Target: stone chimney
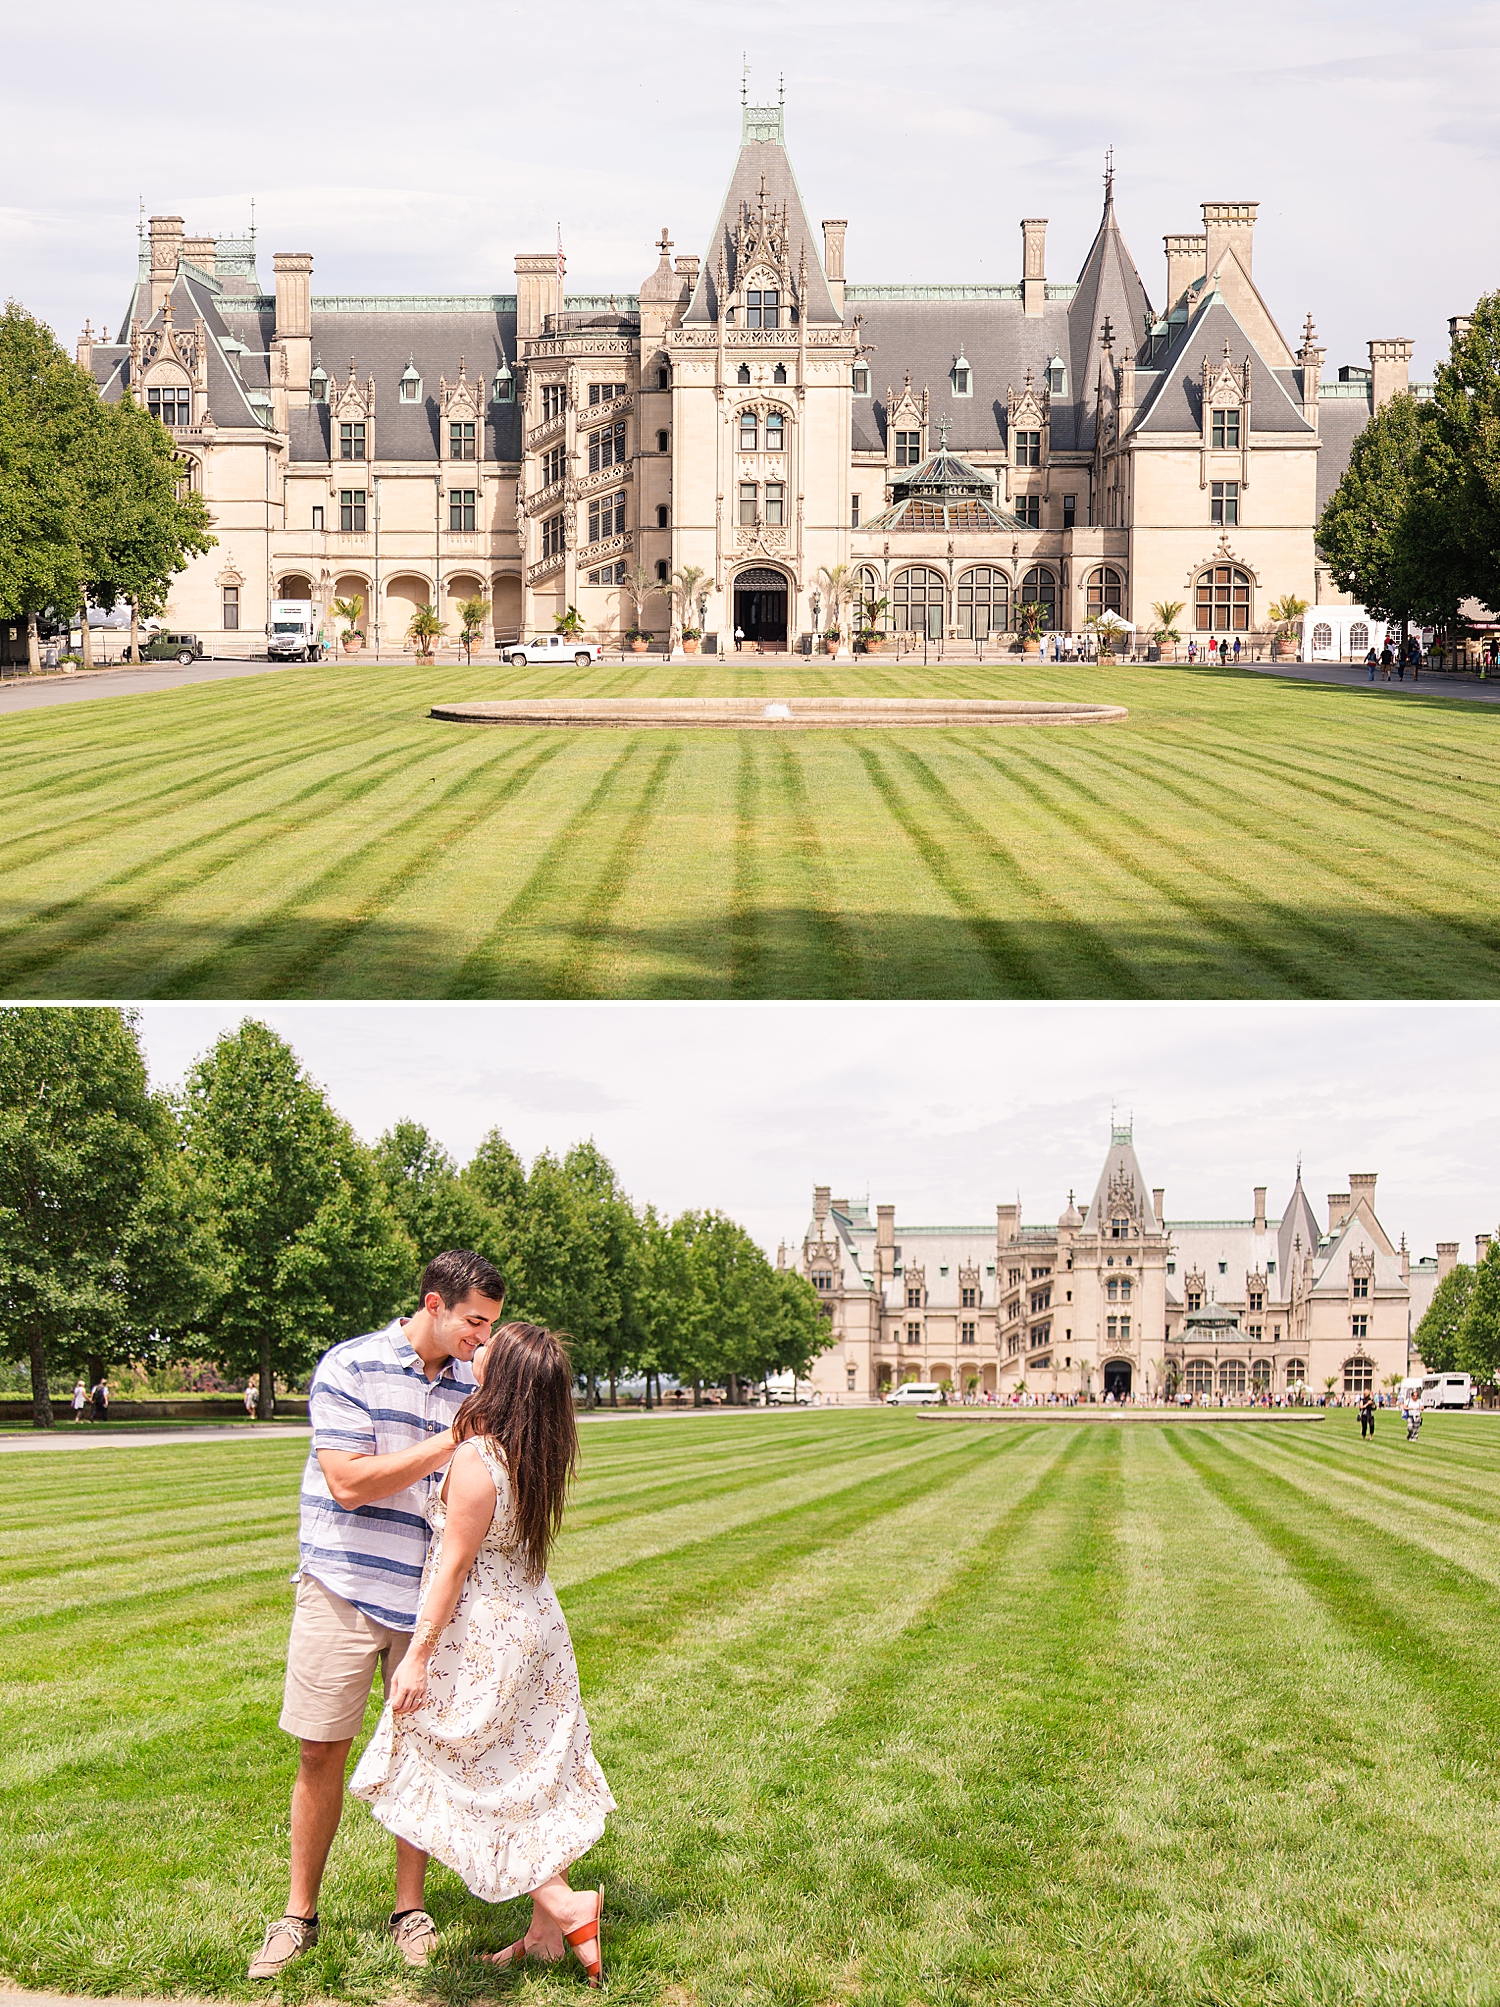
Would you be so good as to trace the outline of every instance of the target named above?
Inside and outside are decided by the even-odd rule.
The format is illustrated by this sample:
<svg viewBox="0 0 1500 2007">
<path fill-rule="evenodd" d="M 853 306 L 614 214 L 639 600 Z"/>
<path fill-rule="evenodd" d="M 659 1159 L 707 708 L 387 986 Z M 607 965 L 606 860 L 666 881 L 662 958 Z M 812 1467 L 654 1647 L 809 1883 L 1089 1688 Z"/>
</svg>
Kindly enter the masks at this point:
<svg viewBox="0 0 1500 2007">
<path fill-rule="evenodd" d="M 997 1243 L 1002 1246 L 1015 1240 L 1019 1222 L 1019 1204 L 997 1204 Z"/>
<path fill-rule="evenodd" d="M 1253 1227 L 1256 1234 L 1264 1234 L 1266 1229 L 1266 1187 L 1254 1187 L 1254 1212 Z"/>
<path fill-rule="evenodd" d="M 1351 1210 L 1355 1209 L 1363 1202 L 1371 1218 L 1374 1219 L 1374 1203 L 1377 1174 L 1351 1174 L 1349 1176 L 1351 1200 Z"/>
<path fill-rule="evenodd" d="M 1158 1228 L 1164 1228 L 1164 1188 L 1153 1188 L 1152 1196 L 1154 1217 Z"/>
<path fill-rule="evenodd" d="M 96 338 L 89 319 L 78 338 L 75 358 L 78 366 L 86 371 L 90 371 L 92 366 L 92 349 Z"/>
<path fill-rule="evenodd" d="M 1333 1235 L 1347 1219 L 1351 1209 L 1351 1193 L 1345 1192 L 1328 1194 L 1329 1222 L 1328 1232 Z"/>
<path fill-rule="evenodd" d="M 1488 1254 L 1491 1243 L 1491 1236 L 1486 1233 L 1476 1234 L 1476 1266 L 1484 1262 Z"/>
<path fill-rule="evenodd" d="M 1472 316 L 1467 314 L 1451 316 L 1449 320 L 1450 350 L 1469 332 Z"/>
<path fill-rule="evenodd" d="M 1023 269 L 1022 286 L 1025 318 L 1042 317 L 1045 306 L 1045 238 L 1048 218 L 1026 218 L 1021 221 L 1023 240 Z"/>
<path fill-rule="evenodd" d="M 310 285 L 313 261 L 311 253 L 275 253 L 273 260 L 275 276 L 275 330 L 273 347 L 283 358 L 285 387 L 290 405 L 305 406 L 309 401 L 312 338 Z"/>
<path fill-rule="evenodd" d="M 515 261 L 517 300 L 517 342 L 539 337 L 543 332 L 546 318 L 561 312 L 562 300 L 558 276 L 558 256 L 554 251 L 544 254 L 518 254 Z"/>
<path fill-rule="evenodd" d="M 824 236 L 824 270 L 835 305 L 842 314 L 844 305 L 845 273 L 845 239 L 848 219 L 824 219 L 822 225 Z"/>
<path fill-rule="evenodd" d="M 183 238 L 183 219 L 179 216 L 152 216 L 149 225 L 150 294 L 150 312 L 154 317 L 167 302 L 176 279 Z"/>
<path fill-rule="evenodd" d="M 875 1256 L 875 1271 L 877 1288 L 882 1288 L 892 1277 L 894 1266 L 894 1231 L 895 1205 L 876 1205 L 877 1229 Z"/>
<path fill-rule="evenodd" d="M 686 283 L 690 294 L 696 286 L 700 265 L 700 258 L 695 254 L 680 255 L 674 262 L 674 270 Z"/>
<path fill-rule="evenodd" d="M 1206 202 L 1202 207 L 1206 246 L 1205 271 L 1212 273 L 1228 250 L 1233 250 L 1247 277 L 1251 276 L 1253 249 L 1253 234 L 1258 202 Z"/>
<path fill-rule="evenodd" d="M 1455 1242 L 1437 1243 L 1436 1250 L 1438 1279 L 1440 1283 L 1457 1265 L 1459 1244 Z"/>
<path fill-rule="evenodd" d="M 1392 396 L 1407 389 L 1409 384 L 1409 367 L 1415 344 L 1410 338 L 1389 338 L 1370 341 L 1368 345 L 1372 390 L 1372 410 L 1379 411 Z"/>
<path fill-rule="evenodd" d="M 1181 301 L 1190 285 L 1206 273 L 1207 238 L 1203 235 L 1174 233 L 1163 237 L 1167 266 L 1167 296 L 1163 314 L 1169 314 Z"/>
<path fill-rule="evenodd" d="M 181 248 L 181 258 L 209 275 L 216 275 L 216 239 L 209 235 L 184 239 Z"/>
</svg>

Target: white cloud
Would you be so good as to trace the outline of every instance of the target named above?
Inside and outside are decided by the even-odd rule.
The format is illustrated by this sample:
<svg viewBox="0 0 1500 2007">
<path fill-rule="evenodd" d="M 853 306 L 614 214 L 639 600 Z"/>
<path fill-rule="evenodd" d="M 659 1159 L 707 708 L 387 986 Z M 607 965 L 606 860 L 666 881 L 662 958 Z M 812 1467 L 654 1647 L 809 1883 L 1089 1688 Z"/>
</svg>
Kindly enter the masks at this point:
<svg viewBox="0 0 1500 2007">
<path fill-rule="evenodd" d="M 1500 1076 L 1494 1006 L 792 1004 L 259 1006 L 367 1140 L 402 1116 L 422 1121 L 462 1160 L 493 1124 L 527 1157 L 592 1134 L 636 1198 L 670 1212 L 713 1204 L 741 1218 L 768 1249 L 801 1235 L 814 1183 L 831 1182 L 838 1195 L 894 1200 L 905 1220 L 989 1221 L 996 1203 L 1019 1196 L 1030 1219 L 1056 1218 L 1072 1190 L 1091 1191 L 1107 1143 L 1111 1108 L 1132 1119 L 1145 1175 L 1166 1188 L 1168 1217 L 1246 1217 L 1255 1184 L 1267 1183 L 1273 1209 L 1284 1204 L 1299 1155 L 1315 1206 L 1357 1171 L 1379 1172 L 1378 1208 L 1391 1233 L 1406 1232 L 1416 1253 L 1495 1228 L 1500 1199 L 1494 1144 Z M 142 1005 L 143 1036 L 156 1080 L 176 1083 L 196 1056 L 245 1013 L 238 1005 Z"/>
</svg>

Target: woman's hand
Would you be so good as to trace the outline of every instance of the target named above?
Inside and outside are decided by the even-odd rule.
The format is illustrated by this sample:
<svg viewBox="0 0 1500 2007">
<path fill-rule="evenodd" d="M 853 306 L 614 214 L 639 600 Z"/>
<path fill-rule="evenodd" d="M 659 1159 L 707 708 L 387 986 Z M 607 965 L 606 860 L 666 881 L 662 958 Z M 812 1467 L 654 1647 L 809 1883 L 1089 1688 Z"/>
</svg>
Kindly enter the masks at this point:
<svg viewBox="0 0 1500 2007">
<path fill-rule="evenodd" d="M 423 1704 L 427 1696 L 428 1670 L 428 1659 L 413 1647 L 409 1649 L 398 1665 L 392 1678 L 390 1692 L 390 1702 L 393 1712 L 398 1715 L 413 1712 Z"/>
</svg>

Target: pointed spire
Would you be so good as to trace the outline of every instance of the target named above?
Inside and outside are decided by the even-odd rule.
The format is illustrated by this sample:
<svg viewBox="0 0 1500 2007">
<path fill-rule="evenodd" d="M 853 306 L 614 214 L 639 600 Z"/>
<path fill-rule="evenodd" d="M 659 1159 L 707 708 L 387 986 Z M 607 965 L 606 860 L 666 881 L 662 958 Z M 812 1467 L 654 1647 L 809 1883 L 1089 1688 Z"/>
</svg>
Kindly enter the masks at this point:
<svg viewBox="0 0 1500 2007">
<path fill-rule="evenodd" d="M 1112 206 L 1114 173 L 1113 148 L 1112 143 L 1107 149 L 1105 170 L 1104 174 L 1105 206 L 1107 210 Z"/>
</svg>

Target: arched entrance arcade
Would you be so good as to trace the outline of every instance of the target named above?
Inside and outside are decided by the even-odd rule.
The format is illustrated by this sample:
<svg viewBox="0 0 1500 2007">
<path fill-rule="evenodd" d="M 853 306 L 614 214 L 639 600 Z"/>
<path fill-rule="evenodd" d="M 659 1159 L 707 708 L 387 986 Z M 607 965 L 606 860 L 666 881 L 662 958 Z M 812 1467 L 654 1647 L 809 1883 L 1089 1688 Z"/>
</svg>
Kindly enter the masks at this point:
<svg viewBox="0 0 1500 2007">
<path fill-rule="evenodd" d="M 1131 1361 L 1114 1359 L 1105 1361 L 1103 1367 L 1103 1389 L 1106 1397 L 1113 1396 L 1116 1401 L 1128 1398 L 1132 1392 L 1133 1372 Z"/>
<path fill-rule="evenodd" d="M 733 626 L 736 633 L 742 632 L 746 645 L 754 643 L 764 652 L 784 651 L 788 643 L 788 616 L 790 585 L 787 576 L 777 569 L 763 565 L 742 570 L 733 581 Z"/>
</svg>

